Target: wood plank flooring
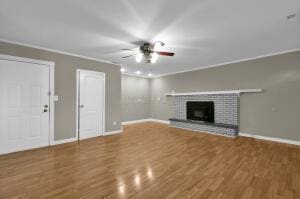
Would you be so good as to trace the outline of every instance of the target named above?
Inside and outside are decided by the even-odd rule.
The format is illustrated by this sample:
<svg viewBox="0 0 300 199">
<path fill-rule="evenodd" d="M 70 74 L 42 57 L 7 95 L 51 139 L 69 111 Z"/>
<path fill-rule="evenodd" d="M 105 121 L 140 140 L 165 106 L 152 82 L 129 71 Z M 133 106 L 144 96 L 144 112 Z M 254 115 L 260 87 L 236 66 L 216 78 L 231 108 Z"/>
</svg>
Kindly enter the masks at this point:
<svg viewBox="0 0 300 199">
<path fill-rule="evenodd" d="M 213 199 L 220 198 L 241 199 L 260 198 L 267 199 L 300 198 L 300 147 L 275 143 L 258 141 L 250 138 L 240 138 L 236 139 L 172 128 L 166 125 L 150 122 L 125 126 L 123 134 L 96 138 L 83 141 L 10 154 L 0 156 L 0 198 L 68 198 L 72 199 L 81 198 L 198 198 Z"/>
</svg>

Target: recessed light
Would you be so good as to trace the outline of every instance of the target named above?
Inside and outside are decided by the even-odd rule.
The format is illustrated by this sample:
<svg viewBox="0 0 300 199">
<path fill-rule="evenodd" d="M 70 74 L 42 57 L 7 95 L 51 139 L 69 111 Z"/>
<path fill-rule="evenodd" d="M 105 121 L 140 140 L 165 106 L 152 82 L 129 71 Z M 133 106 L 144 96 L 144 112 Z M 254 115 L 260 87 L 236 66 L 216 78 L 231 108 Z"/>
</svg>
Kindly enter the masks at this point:
<svg viewBox="0 0 300 199">
<path fill-rule="evenodd" d="M 136 71 L 135 74 L 140 75 L 141 73 L 141 71 Z"/>
<path fill-rule="evenodd" d="M 125 72 L 126 70 L 126 69 L 122 67 L 120 70 L 121 72 Z"/>
<path fill-rule="evenodd" d="M 151 77 L 153 76 L 152 73 L 149 73 L 148 76 Z"/>
</svg>

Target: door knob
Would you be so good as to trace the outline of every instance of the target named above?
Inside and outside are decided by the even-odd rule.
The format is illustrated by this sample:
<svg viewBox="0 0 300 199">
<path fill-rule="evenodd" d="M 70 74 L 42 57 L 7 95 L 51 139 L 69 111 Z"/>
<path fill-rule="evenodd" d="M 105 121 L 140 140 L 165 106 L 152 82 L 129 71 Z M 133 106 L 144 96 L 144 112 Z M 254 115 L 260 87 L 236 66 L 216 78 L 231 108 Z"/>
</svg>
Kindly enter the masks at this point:
<svg viewBox="0 0 300 199">
<path fill-rule="evenodd" d="M 48 112 L 48 109 L 44 109 L 43 112 Z"/>
<path fill-rule="evenodd" d="M 80 108 L 83 108 L 84 106 L 85 105 L 81 105 Z"/>
<path fill-rule="evenodd" d="M 44 108 L 48 108 L 48 105 L 44 105 Z"/>
</svg>

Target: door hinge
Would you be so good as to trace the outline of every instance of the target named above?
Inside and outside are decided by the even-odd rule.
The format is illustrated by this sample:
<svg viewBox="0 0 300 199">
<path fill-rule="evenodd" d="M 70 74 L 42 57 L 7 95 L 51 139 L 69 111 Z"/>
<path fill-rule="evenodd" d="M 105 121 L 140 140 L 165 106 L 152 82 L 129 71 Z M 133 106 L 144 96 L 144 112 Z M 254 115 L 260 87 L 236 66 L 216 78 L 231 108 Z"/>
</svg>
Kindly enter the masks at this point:
<svg viewBox="0 0 300 199">
<path fill-rule="evenodd" d="M 51 96 L 51 92 L 49 90 L 48 95 L 49 96 Z"/>
</svg>

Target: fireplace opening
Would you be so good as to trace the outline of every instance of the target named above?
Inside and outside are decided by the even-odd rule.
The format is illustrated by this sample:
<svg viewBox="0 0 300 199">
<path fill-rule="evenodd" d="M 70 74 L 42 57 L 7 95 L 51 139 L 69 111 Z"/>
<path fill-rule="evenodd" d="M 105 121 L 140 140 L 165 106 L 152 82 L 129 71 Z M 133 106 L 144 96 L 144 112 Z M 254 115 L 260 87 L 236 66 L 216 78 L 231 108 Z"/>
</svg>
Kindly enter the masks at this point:
<svg viewBox="0 0 300 199">
<path fill-rule="evenodd" d="M 210 122 L 214 122 L 214 102 L 210 101 L 188 101 L 187 104 L 187 119 L 190 120 L 203 121 Z"/>
</svg>

